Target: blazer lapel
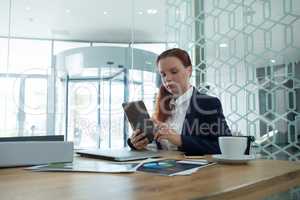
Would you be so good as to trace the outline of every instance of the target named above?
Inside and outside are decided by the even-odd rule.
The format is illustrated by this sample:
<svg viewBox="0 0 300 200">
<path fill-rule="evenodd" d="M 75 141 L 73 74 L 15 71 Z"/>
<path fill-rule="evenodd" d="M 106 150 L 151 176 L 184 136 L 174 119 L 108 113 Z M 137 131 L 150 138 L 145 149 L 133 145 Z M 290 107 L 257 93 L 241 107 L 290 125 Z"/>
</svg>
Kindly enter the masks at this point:
<svg viewBox="0 0 300 200">
<path fill-rule="evenodd" d="M 193 93 L 191 98 L 190 101 L 189 108 L 188 106 L 187 112 L 185 117 L 184 122 L 182 129 L 182 135 L 190 135 L 193 133 L 190 133 L 189 129 L 191 128 L 194 122 L 195 116 L 196 115 L 194 103 L 198 102 L 196 101 L 197 89 L 195 88 L 193 88 Z"/>
</svg>

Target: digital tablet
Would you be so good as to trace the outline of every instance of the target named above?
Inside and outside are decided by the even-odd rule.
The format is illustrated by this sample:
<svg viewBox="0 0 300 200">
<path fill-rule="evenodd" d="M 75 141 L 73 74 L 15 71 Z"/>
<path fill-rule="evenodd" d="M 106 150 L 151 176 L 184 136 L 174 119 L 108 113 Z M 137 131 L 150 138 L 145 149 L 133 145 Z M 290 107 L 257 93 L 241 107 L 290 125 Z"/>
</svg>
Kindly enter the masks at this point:
<svg viewBox="0 0 300 200">
<path fill-rule="evenodd" d="M 145 136 L 149 141 L 150 144 L 152 142 L 154 137 L 154 132 L 155 134 L 156 130 L 154 123 L 150 118 L 149 114 L 143 101 L 134 101 L 132 102 L 127 102 L 122 104 L 124 111 L 129 122 L 130 123 L 133 130 L 140 129 L 144 132 Z"/>
</svg>

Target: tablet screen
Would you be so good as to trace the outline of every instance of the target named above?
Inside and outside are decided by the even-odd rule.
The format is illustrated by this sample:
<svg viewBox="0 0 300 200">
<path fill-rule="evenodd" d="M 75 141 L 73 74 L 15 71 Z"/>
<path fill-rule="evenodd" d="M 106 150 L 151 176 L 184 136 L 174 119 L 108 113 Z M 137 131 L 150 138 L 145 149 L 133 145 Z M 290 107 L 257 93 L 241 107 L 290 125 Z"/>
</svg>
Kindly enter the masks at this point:
<svg viewBox="0 0 300 200">
<path fill-rule="evenodd" d="M 132 101 L 134 102 L 123 103 L 122 105 L 128 120 L 133 130 L 140 129 L 144 132 L 150 143 L 153 141 L 154 134 L 155 130 L 155 126 L 153 122 L 150 118 L 150 116 L 143 101 Z"/>
</svg>

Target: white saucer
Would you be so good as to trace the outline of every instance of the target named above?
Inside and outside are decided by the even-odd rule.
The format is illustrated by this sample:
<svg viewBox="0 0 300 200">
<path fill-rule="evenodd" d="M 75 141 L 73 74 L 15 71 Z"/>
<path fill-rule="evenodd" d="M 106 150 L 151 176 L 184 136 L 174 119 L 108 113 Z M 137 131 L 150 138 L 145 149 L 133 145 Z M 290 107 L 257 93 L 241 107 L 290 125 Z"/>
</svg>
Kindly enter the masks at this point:
<svg viewBox="0 0 300 200">
<path fill-rule="evenodd" d="M 253 160 L 255 159 L 254 155 L 243 155 L 236 157 L 231 157 L 225 156 L 221 154 L 214 154 L 216 155 L 212 155 L 213 160 L 219 163 L 225 163 L 238 164 L 247 163 L 248 161 Z"/>
</svg>

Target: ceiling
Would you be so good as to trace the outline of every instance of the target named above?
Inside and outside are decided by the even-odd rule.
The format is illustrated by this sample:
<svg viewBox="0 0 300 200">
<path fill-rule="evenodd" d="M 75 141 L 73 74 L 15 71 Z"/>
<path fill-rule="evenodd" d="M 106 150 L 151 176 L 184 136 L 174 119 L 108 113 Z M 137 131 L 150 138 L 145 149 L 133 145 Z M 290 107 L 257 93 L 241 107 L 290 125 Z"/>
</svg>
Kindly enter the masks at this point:
<svg viewBox="0 0 300 200">
<path fill-rule="evenodd" d="M 11 28 L 10 35 L 16 37 L 34 38 L 53 39 L 70 40 L 91 41 L 123 43 L 134 42 L 163 42 L 166 40 L 165 27 L 165 0 L 79 0 L 12 0 L 11 8 Z M 9 0 L 0 0 L 0 36 L 7 36 L 9 32 Z"/>
</svg>

